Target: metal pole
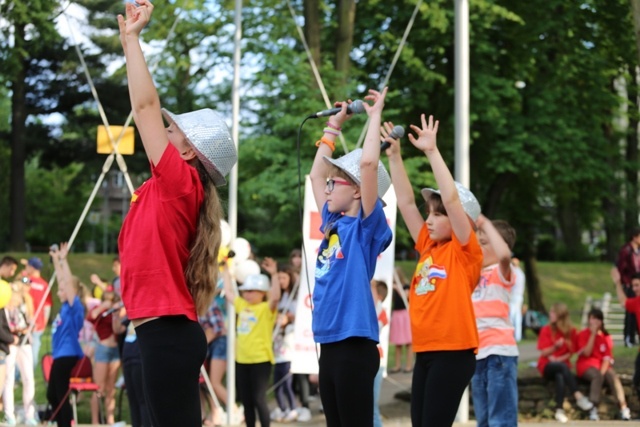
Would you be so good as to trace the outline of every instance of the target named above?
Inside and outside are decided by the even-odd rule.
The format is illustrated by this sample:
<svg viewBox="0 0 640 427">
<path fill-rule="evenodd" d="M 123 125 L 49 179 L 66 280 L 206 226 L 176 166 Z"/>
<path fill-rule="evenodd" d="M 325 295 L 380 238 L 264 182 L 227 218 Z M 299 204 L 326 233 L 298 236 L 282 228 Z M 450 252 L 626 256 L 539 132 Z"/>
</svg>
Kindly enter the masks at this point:
<svg viewBox="0 0 640 427">
<path fill-rule="evenodd" d="M 469 47 L 469 5 L 468 0 L 455 0 L 455 130 L 455 168 L 454 175 L 456 180 L 469 189 L 470 183 L 469 161 L 470 125 L 469 111 L 470 97 Z M 456 417 L 456 422 L 469 422 L 469 388 L 467 387 L 463 394 Z"/>
<path fill-rule="evenodd" d="M 234 52 L 233 61 L 234 67 L 232 93 L 232 137 L 237 151 L 238 149 L 239 127 L 239 116 L 240 96 L 239 94 L 240 84 L 241 41 L 242 37 L 242 0 L 236 0 L 235 5 L 235 19 Z M 228 395 L 226 411 L 226 426 L 231 425 L 232 413 L 235 403 L 236 394 L 235 385 L 235 354 L 236 336 L 235 311 L 233 305 L 227 303 L 228 323 L 229 327 L 227 333 L 228 342 L 227 347 L 227 391 Z M 230 177 L 228 221 L 231 229 L 231 242 L 237 237 L 237 211 L 238 189 L 238 161 L 231 171 Z"/>
</svg>

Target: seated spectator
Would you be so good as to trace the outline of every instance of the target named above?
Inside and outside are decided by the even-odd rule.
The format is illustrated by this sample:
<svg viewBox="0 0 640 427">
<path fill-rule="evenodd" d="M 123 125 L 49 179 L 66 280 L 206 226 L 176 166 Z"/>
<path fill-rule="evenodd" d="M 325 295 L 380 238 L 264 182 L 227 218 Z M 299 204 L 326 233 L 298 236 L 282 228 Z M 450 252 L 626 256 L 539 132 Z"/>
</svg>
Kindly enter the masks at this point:
<svg viewBox="0 0 640 427">
<path fill-rule="evenodd" d="M 627 405 L 623 387 L 619 378 L 613 368 L 613 341 L 604 324 L 603 312 L 598 309 L 591 309 L 588 318 L 588 327 L 581 331 L 578 336 L 578 344 L 579 354 L 576 364 L 577 375 L 590 383 L 590 400 L 594 405 L 590 412 L 589 418 L 595 421 L 599 420 L 598 408 L 604 380 L 616 398 L 620 407 L 620 417 L 624 420 L 630 420 L 630 410 Z"/>
<path fill-rule="evenodd" d="M 555 381 L 555 419 L 563 423 L 567 422 L 568 418 L 563 408 L 565 393 L 565 386 L 567 386 L 574 397 L 579 408 L 585 411 L 590 411 L 594 405 L 577 388 L 576 378 L 571 371 L 571 357 L 577 350 L 577 333 L 570 320 L 567 306 L 562 303 L 554 303 L 549 312 L 549 323 L 540 330 L 537 346 L 540 351 L 540 356 L 538 362 L 538 370 L 545 379 Z"/>
</svg>

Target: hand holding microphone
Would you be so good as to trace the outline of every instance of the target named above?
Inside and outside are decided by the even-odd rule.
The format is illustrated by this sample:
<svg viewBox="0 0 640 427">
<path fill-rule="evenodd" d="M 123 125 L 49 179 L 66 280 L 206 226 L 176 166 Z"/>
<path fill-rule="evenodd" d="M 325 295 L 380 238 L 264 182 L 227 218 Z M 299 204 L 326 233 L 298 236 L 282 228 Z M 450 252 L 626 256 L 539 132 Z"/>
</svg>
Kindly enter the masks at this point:
<svg viewBox="0 0 640 427">
<path fill-rule="evenodd" d="M 405 132 L 404 133 L 404 128 L 398 125 L 395 125 L 391 131 L 387 136 L 393 139 L 398 139 L 403 137 Z M 381 151 L 388 149 L 391 145 L 390 143 L 384 140 L 383 139 L 381 146 Z"/>
<path fill-rule="evenodd" d="M 102 313 L 101 317 L 104 318 L 117 311 L 121 309 L 124 305 L 122 302 L 117 302 L 119 303 L 114 304 L 111 308 Z"/>
<path fill-rule="evenodd" d="M 359 114 L 365 112 L 365 107 L 364 109 L 363 101 L 359 100 L 356 100 L 347 105 L 347 114 Z M 320 111 L 309 116 L 308 118 L 317 118 L 331 116 L 339 113 L 342 109 L 342 107 L 336 107 L 331 109 Z"/>
</svg>

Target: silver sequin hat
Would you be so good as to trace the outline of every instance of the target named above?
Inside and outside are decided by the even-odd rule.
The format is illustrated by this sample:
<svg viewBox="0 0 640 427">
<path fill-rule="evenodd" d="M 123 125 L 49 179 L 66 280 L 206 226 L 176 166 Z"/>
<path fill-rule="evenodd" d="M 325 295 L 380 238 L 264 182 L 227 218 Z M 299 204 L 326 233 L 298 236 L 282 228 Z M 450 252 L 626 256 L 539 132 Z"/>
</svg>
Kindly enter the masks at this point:
<svg viewBox="0 0 640 427">
<path fill-rule="evenodd" d="M 475 223 L 479 216 L 481 212 L 481 208 L 476 198 L 471 191 L 458 182 L 456 180 L 455 185 L 463 208 L 466 213 L 473 221 Z M 428 202 L 431 193 L 440 194 L 440 191 L 435 189 L 429 188 L 425 188 L 421 190 L 422 197 Z"/>
<path fill-rule="evenodd" d="M 266 275 L 262 274 L 251 274 L 246 277 L 244 283 L 240 286 L 238 288 L 239 291 L 247 291 L 254 290 L 264 292 L 268 292 L 270 288 L 270 283 L 269 279 Z"/>
<path fill-rule="evenodd" d="M 174 123 L 184 134 L 188 142 L 194 149 L 198 158 L 202 163 L 216 186 L 226 185 L 225 176 L 229 173 L 237 161 L 237 152 L 227 125 L 217 113 L 210 109 L 202 109 L 178 115 L 174 114 L 163 108 L 162 113 L 169 124 Z"/>
<path fill-rule="evenodd" d="M 336 159 L 324 155 L 324 160 L 343 171 L 360 186 L 361 184 L 360 162 L 362 155 L 362 148 L 357 148 L 349 153 Z M 391 179 L 383 163 L 379 160 L 377 173 L 378 183 L 378 196 L 382 201 L 382 198 L 388 190 L 391 184 Z"/>
</svg>

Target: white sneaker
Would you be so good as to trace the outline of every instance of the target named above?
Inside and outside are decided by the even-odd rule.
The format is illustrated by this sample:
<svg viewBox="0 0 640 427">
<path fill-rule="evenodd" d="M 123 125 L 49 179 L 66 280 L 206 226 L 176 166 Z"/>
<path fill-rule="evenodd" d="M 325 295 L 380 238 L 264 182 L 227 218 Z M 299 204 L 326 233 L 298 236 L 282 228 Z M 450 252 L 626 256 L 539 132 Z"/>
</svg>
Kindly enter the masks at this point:
<svg viewBox="0 0 640 427">
<path fill-rule="evenodd" d="M 312 419 L 312 415 L 310 410 L 309 409 L 304 407 L 301 407 L 296 409 L 296 410 L 298 414 L 297 421 L 300 422 L 308 422 Z"/>
<path fill-rule="evenodd" d="M 559 409 L 556 410 L 555 415 L 555 419 L 560 422 L 562 423 L 566 423 L 568 422 L 568 418 L 564 410 L 559 408 Z"/>
<path fill-rule="evenodd" d="M 17 424 L 16 418 L 14 416 L 8 415 L 5 414 L 5 419 L 4 423 L 9 426 L 16 426 Z"/>
<path fill-rule="evenodd" d="M 589 401 L 587 397 L 583 395 L 583 396 L 576 400 L 576 403 L 579 408 L 585 411 L 589 411 L 594 407 L 593 402 Z"/>
<path fill-rule="evenodd" d="M 589 420 L 594 421 L 599 421 L 600 419 L 598 413 L 598 411 L 596 407 L 593 407 L 589 412 Z"/>
<path fill-rule="evenodd" d="M 281 422 L 284 418 L 286 414 L 278 407 L 271 411 L 270 418 L 273 421 Z"/>
<path fill-rule="evenodd" d="M 33 418 L 29 419 L 28 418 L 25 422 L 25 425 L 30 426 L 37 426 L 38 424 L 38 422 Z"/>
<path fill-rule="evenodd" d="M 631 419 L 631 415 L 629 407 L 624 407 L 626 408 L 621 409 L 620 414 L 621 419 L 624 420 L 629 420 Z"/>
<path fill-rule="evenodd" d="M 296 409 L 291 409 L 293 410 L 288 411 L 284 417 L 282 421 L 285 422 L 291 422 L 296 421 L 298 417 L 298 411 L 297 413 Z"/>
</svg>

